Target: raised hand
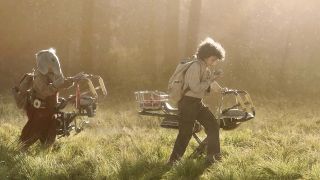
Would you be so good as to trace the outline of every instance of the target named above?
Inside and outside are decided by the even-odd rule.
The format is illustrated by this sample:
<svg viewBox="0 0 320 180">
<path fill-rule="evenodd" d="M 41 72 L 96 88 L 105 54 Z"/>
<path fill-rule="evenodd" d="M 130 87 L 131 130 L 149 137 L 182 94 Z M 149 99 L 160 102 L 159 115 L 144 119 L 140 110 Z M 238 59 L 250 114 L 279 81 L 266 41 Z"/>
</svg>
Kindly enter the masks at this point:
<svg viewBox="0 0 320 180">
<path fill-rule="evenodd" d="M 73 81 L 80 81 L 81 80 L 89 77 L 89 75 L 84 73 L 85 72 L 81 72 L 79 73 L 74 76 L 70 77 Z"/>
</svg>

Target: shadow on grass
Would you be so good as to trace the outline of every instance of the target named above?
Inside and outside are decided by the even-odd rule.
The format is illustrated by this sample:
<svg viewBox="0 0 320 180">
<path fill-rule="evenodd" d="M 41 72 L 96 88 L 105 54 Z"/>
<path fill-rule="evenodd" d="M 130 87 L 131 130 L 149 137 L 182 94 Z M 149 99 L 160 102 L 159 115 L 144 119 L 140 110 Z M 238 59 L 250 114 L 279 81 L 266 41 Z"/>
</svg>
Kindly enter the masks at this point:
<svg viewBox="0 0 320 180">
<path fill-rule="evenodd" d="M 166 174 L 171 168 L 170 166 L 166 165 L 166 162 L 160 161 L 158 161 L 154 159 L 149 159 L 145 157 L 142 158 L 135 161 L 127 160 L 121 161 L 120 166 L 116 176 L 116 179 L 128 180 L 131 179 L 148 179 L 152 180 L 157 179 L 162 179 L 164 174 Z"/>
<path fill-rule="evenodd" d="M 166 175 L 165 179 L 199 179 L 200 177 L 209 166 L 203 159 L 187 159 L 173 166 L 171 171 Z"/>
<path fill-rule="evenodd" d="M 188 159 L 181 162 L 177 164 L 172 166 L 168 165 L 163 161 L 158 161 L 150 159 L 145 158 L 141 158 L 136 161 L 125 160 L 121 162 L 116 177 L 113 178 L 118 179 L 124 180 L 139 179 L 151 180 L 162 179 L 199 179 L 199 178 L 209 166 L 202 160 L 196 160 Z"/>
<path fill-rule="evenodd" d="M 15 142 L 8 143 L 10 142 L 1 142 L 0 145 L 0 179 L 8 179 L 10 176 L 12 169 L 17 162 L 20 161 L 23 155 L 23 154 L 20 153 L 20 147 L 16 144 L 18 144 L 15 140 Z M 9 178 L 12 179 L 16 179 L 14 178 Z"/>
</svg>

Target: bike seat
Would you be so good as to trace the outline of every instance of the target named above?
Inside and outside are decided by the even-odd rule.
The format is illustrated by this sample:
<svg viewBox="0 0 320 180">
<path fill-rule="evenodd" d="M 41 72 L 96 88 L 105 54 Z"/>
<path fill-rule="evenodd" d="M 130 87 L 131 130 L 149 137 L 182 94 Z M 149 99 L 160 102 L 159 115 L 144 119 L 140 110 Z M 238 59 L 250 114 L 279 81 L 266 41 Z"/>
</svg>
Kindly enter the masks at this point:
<svg viewBox="0 0 320 180">
<path fill-rule="evenodd" d="M 178 113 L 179 109 L 178 111 L 178 108 L 175 108 L 171 106 L 168 102 L 165 102 L 164 107 L 165 109 L 173 113 Z"/>
<path fill-rule="evenodd" d="M 221 113 L 222 117 L 233 118 L 241 118 L 246 116 L 246 112 L 238 109 L 230 109 Z"/>
</svg>

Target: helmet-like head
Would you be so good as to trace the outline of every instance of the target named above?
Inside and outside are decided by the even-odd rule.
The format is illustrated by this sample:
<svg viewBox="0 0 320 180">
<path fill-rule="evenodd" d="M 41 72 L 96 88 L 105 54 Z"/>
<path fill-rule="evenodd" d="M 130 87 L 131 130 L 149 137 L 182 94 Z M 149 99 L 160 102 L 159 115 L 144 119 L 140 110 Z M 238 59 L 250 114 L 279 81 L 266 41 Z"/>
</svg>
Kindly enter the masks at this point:
<svg viewBox="0 0 320 180">
<path fill-rule="evenodd" d="M 51 48 L 50 48 L 46 50 L 42 50 L 37 53 L 36 54 L 37 69 L 41 74 L 45 75 L 49 75 L 49 78 L 52 80 L 55 87 L 58 87 L 64 83 L 64 76 L 62 72 L 58 56 L 57 57 L 55 49 Z"/>
<path fill-rule="evenodd" d="M 49 72 L 51 72 L 56 76 L 63 76 L 63 74 L 60 65 L 59 59 L 56 53 L 55 49 L 51 48 L 50 49 L 44 50 L 42 50 L 36 53 L 37 68 L 40 73 L 44 75 L 45 75 Z"/>
</svg>

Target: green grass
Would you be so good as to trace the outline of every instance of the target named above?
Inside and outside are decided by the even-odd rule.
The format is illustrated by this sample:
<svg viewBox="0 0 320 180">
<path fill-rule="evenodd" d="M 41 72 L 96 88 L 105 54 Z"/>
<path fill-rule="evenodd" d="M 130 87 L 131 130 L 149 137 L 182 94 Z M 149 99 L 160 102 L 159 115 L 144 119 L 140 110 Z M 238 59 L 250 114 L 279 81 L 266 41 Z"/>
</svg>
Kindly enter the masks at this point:
<svg viewBox="0 0 320 180">
<path fill-rule="evenodd" d="M 320 112 L 316 103 L 296 102 L 295 101 L 262 99 L 257 102 L 257 116 L 254 120 L 244 123 L 237 129 L 233 131 L 221 131 L 221 143 L 223 160 L 207 168 L 203 159 L 190 160 L 186 158 L 196 146 L 196 142 L 192 140 L 183 160 L 172 167 L 166 165 L 174 143 L 177 131 L 159 128 L 160 120 L 156 118 L 142 117 L 138 116 L 133 102 L 122 103 L 115 101 L 103 103 L 99 108 L 98 115 L 92 120 L 90 125 L 80 134 L 60 139 L 55 143 L 51 151 L 43 150 L 39 144 L 33 145 L 28 153 L 18 152 L 17 141 L 21 130 L 27 119 L 22 111 L 17 111 L 11 100 L 4 99 L 0 104 L 0 179 L 145 179 L 243 179 L 247 180 L 254 179 L 320 179 Z M 201 134 L 202 139 L 205 134 Z"/>
</svg>

